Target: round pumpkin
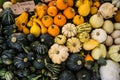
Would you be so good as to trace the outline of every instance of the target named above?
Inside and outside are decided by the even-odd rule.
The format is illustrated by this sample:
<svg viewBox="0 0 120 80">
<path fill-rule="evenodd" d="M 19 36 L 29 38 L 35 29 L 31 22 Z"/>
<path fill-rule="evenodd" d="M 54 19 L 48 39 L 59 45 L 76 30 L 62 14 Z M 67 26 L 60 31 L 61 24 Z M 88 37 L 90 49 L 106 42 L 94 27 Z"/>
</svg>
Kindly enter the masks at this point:
<svg viewBox="0 0 120 80">
<path fill-rule="evenodd" d="M 65 16 L 61 14 L 57 14 L 54 18 L 54 24 L 58 25 L 58 26 L 62 27 L 67 21 Z"/>
<path fill-rule="evenodd" d="M 56 6 L 56 2 L 57 1 L 53 0 L 48 3 L 48 7 L 52 6 Z"/>
<path fill-rule="evenodd" d="M 68 3 L 67 0 L 57 0 L 56 2 L 56 6 L 59 10 L 63 10 L 68 7 Z"/>
<path fill-rule="evenodd" d="M 57 6 L 50 6 L 47 10 L 48 15 L 52 16 L 52 17 L 56 16 L 58 11 L 56 7 Z"/>
<path fill-rule="evenodd" d="M 48 34 L 49 34 L 54 37 L 58 35 L 60 33 L 60 29 L 59 26 L 55 25 L 52 25 L 48 27 Z"/>
<path fill-rule="evenodd" d="M 79 25 L 83 23 L 85 22 L 83 21 L 85 21 L 83 16 L 79 15 L 75 15 L 73 18 L 73 22 L 75 25 Z"/>
</svg>

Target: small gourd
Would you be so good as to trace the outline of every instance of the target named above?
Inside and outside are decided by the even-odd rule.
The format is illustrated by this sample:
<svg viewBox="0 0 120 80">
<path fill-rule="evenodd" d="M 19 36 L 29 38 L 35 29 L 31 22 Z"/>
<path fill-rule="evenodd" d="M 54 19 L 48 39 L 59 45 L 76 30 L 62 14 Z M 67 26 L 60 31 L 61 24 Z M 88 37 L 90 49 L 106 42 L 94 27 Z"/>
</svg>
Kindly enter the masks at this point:
<svg viewBox="0 0 120 80">
<path fill-rule="evenodd" d="M 49 57 L 52 61 L 52 62 L 56 64 L 60 64 L 65 61 L 67 60 L 65 59 L 67 59 L 69 55 L 68 51 L 69 51 L 67 47 L 63 45 L 61 45 L 54 43 L 56 44 L 53 44 L 50 48 L 48 52 Z"/>
<path fill-rule="evenodd" d="M 66 44 L 68 48 L 71 53 L 75 53 L 79 52 L 82 48 L 82 45 L 78 38 L 74 37 L 72 37 L 68 39 Z"/>
<path fill-rule="evenodd" d="M 96 40 L 101 43 L 103 43 L 107 38 L 107 34 L 104 30 L 99 28 L 100 29 L 96 29 L 91 32 L 91 38 L 95 39 Z"/>
<path fill-rule="evenodd" d="M 67 40 L 66 36 L 62 35 L 59 35 L 55 37 L 54 42 L 58 44 L 65 44 L 66 40 Z"/>
<path fill-rule="evenodd" d="M 85 22 L 83 21 L 85 21 L 83 16 L 79 15 L 75 15 L 73 18 L 73 22 L 75 25 L 79 25 L 83 23 Z"/>
<path fill-rule="evenodd" d="M 66 36 L 67 37 L 72 37 L 76 35 L 77 33 L 77 29 L 75 25 L 71 23 L 69 23 L 65 24 L 62 28 L 62 34 Z"/>
<path fill-rule="evenodd" d="M 3 9 L 10 8 L 10 7 L 12 4 L 12 2 L 10 1 L 5 1 L 3 4 Z"/>
<path fill-rule="evenodd" d="M 71 54 L 68 58 L 66 64 L 68 69 L 75 71 L 79 71 L 82 67 L 83 68 L 84 63 L 84 59 L 81 55 L 77 54 Z"/>
</svg>

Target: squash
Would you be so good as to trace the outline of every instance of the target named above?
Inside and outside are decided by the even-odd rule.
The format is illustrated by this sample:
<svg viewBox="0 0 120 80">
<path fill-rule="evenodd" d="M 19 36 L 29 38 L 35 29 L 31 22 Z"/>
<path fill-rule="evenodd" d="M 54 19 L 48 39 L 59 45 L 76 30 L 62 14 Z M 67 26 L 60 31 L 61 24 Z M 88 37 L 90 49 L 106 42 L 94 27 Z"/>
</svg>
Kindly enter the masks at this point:
<svg viewBox="0 0 120 80">
<path fill-rule="evenodd" d="M 77 53 L 78 52 L 82 49 L 82 45 L 78 38 L 74 37 L 72 37 L 68 39 L 66 44 L 67 48 L 68 46 L 69 52 L 73 53 Z"/>
<path fill-rule="evenodd" d="M 93 29 L 92 28 L 91 24 L 90 24 L 86 22 L 84 23 L 83 23 L 79 25 L 75 26 L 77 27 L 77 33 L 86 32 L 90 33 L 89 32 Z"/>
<path fill-rule="evenodd" d="M 7 50 L 4 50 L 2 53 L 1 58 L 3 63 L 7 65 L 11 65 L 13 62 L 12 58 L 16 55 L 17 52 L 15 51 L 17 50 L 11 49 Z"/>
<path fill-rule="evenodd" d="M 108 53 L 111 59 L 117 62 L 120 62 L 120 53 L 119 55 L 120 49 L 120 45 L 113 45 L 109 48 Z"/>
<path fill-rule="evenodd" d="M 101 14 L 99 13 L 92 15 L 89 20 L 89 22 L 92 26 L 94 28 L 98 28 L 102 27 L 102 26 L 104 22 L 104 20 Z"/>
<path fill-rule="evenodd" d="M 65 61 L 68 57 L 69 56 L 68 49 L 66 46 L 57 44 L 56 43 L 52 45 L 49 50 L 48 53 L 49 58 L 51 59 L 53 63 L 58 64 L 60 64 Z"/>
<path fill-rule="evenodd" d="M 9 8 L 8 8 L 3 11 L 2 12 L 0 15 L 1 15 L 1 21 L 3 26 L 5 26 L 10 25 L 15 23 L 15 18 L 13 13 L 11 9 Z"/>
<path fill-rule="evenodd" d="M 71 7 L 67 7 L 63 12 L 63 13 L 67 19 L 72 19 L 75 15 L 76 14 L 75 9 Z"/>
<path fill-rule="evenodd" d="M 29 66 L 29 64 L 30 64 L 28 60 L 27 55 L 26 53 L 21 53 L 17 54 L 17 56 L 15 56 L 13 61 L 15 62 L 13 62 L 16 67 L 20 69 L 23 69 Z"/>
<path fill-rule="evenodd" d="M 83 68 L 84 64 L 84 60 L 83 56 L 82 56 L 78 54 L 71 54 L 68 58 L 66 62 L 66 64 L 67 68 L 73 71 L 78 71 Z"/>
<path fill-rule="evenodd" d="M 46 45 L 42 44 L 41 45 L 39 41 L 35 41 L 30 44 L 30 45 L 33 50 L 38 54 L 42 54 L 42 55 L 47 53 L 48 51 L 48 47 Z"/>
<path fill-rule="evenodd" d="M 23 51 L 22 46 L 22 45 L 26 45 L 27 43 L 26 35 L 23 33 L 14 33 L 10 35 L 7 40 L 8 46 L 19 51 Z"/>
<path fill-rule="evenodd" d="M 52 6 L 48 7 L 47 11 L 48 15 L 52 16 L 53 17 L 57 15 L 58 11 L 57 7 L 55 6 Z"/>
<path fill-rule="evenodd" d="M 65 44 L 67 39 L 66 36 L 62 35 L 59 35 L 54 38 L 54 42 L 58 44 Z"/>
<path fill-rule="evenodd" d="M 60 29 L 58 25 L 52 24 L 52 25 L 48 27 L 48 34 L 54 37 L 58 35 L 60 33 Z"/>
<path fill-rule="evenodd" d="M 84 50 L 88 50 L 88 51 L 93 49 L 99 45 L 99 42 L 93 39 L 89 39 L 89 40 L 83 43 L 83 48 Z"/>
<path fill-rule="evenodd" d="M 39 55 L 37 55 L 37 58 L 33 61 L 33 65 L 36 69 L 40 69 L 40 70 L 45 67 L 45 65 L 43 57 Z"/>
<path fill-rule="evenodd" d="M 42 34 L 41 36 L 40 34 L 39 41 L 40 39 L 40 43 L 47 45 L 49 48 L 53 43 L 54 45 L 54 38 L 48 34 Z"/>
<path fill-rule="evenodd" d="M 71 23 L 66 23 L 62 28 L 62 34 L 66 36 L 67 37 L 72 37 L 76 35 L 77 33 L 77 29 L 75 25 Z"/>
<path fill-rule="evenodd" d="M 11 1 L 6 1 L 3 3 L 3 7 L 2 5 L 3 9 L 11 8 L 9 7 L 13 4 L 12 3 Z"/>
<path fill-rule="evenodd" d="M 36 39 L 36 37 L 32 34 L 31 33 L 26 36 L 28 41 L 31 42 L 35 41 Z"/>
<path fill-rule="evenodd" d="M 80 15 L 76 15 L 73 17 L 73 21 L 72 21 L 75 25 L 79 25 L 85 22 L 84 17 Z"/>
<path fill-rule="evenodd" d="M 57 0 L 56 2 L 56 6 L 59 10 L 63 10 L 68 7 L 68 3 L 67 0 Z"/>
<path fill-rule="evenodd" d="M 90 38 L 90 36 L 88 32 L 80 32 L 82 33 L 78 33 L 77 36 L 79 38 L 80 42 L 84 42 L 83 43 L 89 40 Z"/>
<path fill-rule="evenodd" d="M 67 21 L 66 17 L 64 15 L 60 13 L 58 13 L 54 18 L 54 24 L 55 24 L 61 27 L 64 25 L 65 25 L 65 24 Z"/>
<path fill-rule="evenodd" d="M 100 28 L 98 29 L 94 29 L 91 33 L 91 38 L 96 40 L 100 43 L 103 43 L 107 38 L 107 33 L 105 32 L 106 31 Z"/>
<path fill-rule="evenodd" d="M 71 71 L 69 70 L 64 70 L 60 73 L 59 78 L 59 80 L 76 80 L 75 74 Z"/>
</svg>

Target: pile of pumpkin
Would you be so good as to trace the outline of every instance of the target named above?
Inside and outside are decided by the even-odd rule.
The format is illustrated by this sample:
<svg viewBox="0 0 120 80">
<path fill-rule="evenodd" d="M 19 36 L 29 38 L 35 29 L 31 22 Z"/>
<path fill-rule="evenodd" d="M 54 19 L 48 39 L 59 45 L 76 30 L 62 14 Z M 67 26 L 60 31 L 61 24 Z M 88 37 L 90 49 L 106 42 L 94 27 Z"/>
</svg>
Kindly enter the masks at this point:
<svg viewBox="0 0 120 80">
<path fill-rule="evenodd" d="M 34 0 L 36 4 L 34 12 L 30 12 L 26 11 L 18 15 L 14 15 L 10 7 L 11 5 L 15 4 L 17 0 L 13 0 L 9 1 L 5 1 L 1 9 L 0 16 L 0 80 L 120 80 L 120 75 L 119 77 L 120 69 L 120 1 L 118 0 L 61 0 L 40 0 L 38 1 Z M 109 74 L 112 72 L 112 73 L 116 75 Z"/>
</svg>

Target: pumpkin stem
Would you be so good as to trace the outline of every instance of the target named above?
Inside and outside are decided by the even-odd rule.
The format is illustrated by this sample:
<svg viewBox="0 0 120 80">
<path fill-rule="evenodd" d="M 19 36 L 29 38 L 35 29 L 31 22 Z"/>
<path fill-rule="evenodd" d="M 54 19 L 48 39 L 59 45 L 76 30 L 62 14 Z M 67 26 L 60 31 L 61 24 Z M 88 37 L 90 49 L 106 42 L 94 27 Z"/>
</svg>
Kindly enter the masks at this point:
<svg viewBox="0 0 120 80">
<path fill-rule="evenodd" d="M 54 29 L 54 25 L 50 26 Z"/>
<path fill-rule="evenodd" d="M 73 13 L 76 11 L 73 9 L 69 10 Z"/>
<path fill-rule="evenodd" d="M 66 0 L 62 1 L 66 4 L 68 1 L 69 0 Z"/>
<path fill-rule="evenodd" d="M 17 40 L 16 37 L 12 37 L 11 40 L 14 44 Z"/>
<path fill-rule="evenodd" d="M 28 58 L 24 58 L 23 60 L 24 62 L 28 62 Z"/>
<path fill-rule="evenodd" d="M 96 35 L 99 36 L 100 34 L 101 33 L 97 32 Z"/>
<path fill-rule="evenodd" d="M 58 19 L 61 19 L 61 16 L 59 14 Z"/>
<path fill-rule="evenodd" d="M 36 61 L 40 63 L 42 61 L 39 59 Z"/>
<path fill-rule="evenodd" d="M 77 62 L 77 65 L 81 65 L 82 63 L 81 59 L 80 61 L 79 59 Z"/>
</svg>

